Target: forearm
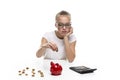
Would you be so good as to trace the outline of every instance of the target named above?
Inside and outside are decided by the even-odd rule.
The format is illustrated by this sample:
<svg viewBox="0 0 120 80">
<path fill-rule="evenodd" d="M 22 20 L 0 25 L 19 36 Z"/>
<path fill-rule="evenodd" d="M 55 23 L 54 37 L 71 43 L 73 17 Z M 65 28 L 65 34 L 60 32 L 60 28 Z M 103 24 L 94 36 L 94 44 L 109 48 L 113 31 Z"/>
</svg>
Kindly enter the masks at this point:
<svg viewBox="0 0 120 80">
<path fill-rule="evenodd" d="M 72 62 L 74 60 L 75 56 L 74 51 L 71 49 L 70 44 L 68 40 L 68 37 L 64 37 L 64 41 L 66 54 L 67 58 L 69 61 L 70 62 Z"/>
<path fill-rule="evenodd" d="M 41 57 L 45 52 L 46 48 L 42 47 L 36 52 L 36 56 L 38 57 Z"/>
</svg>

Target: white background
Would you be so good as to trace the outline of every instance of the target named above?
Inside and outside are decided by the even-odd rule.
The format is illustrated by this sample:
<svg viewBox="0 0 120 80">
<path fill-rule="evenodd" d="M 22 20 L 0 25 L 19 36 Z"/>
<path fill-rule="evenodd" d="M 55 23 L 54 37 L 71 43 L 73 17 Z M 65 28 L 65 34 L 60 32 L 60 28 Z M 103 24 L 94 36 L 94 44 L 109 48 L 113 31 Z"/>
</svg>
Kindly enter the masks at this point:
<svg viewBox="0 0 120 80">
<path fill-rule="evenodd" d="M 119 0 L 1 0 L 0 3 L 0 65 L 1 63 L 0 70 L 0 78 L 8 78 L 10 79 L 12 72 L 8 71 L 16 69 L 16 63 L 19 67 L 22 63 L 22 62 L 26 62 L 30 63 L 30 61 L 35 60 L 40 60 L 36 58 L 35 54 L 40 45 L 40 41 L 43 34 L 46 32 L 56 29 L 54 26 L 56 13 L 57 13 L 62 10 L 65 10 L 71 13 L 72 17 L 72 25 L 74 28 L 74 34 L 75 34 L 77 38 L 76 53 L 76 58 L 74 62 L 72 62 L 78 65 L 84 65 L 93 67 L 97 67 L 99 72 L 101 70 L 103 73 L 100 74 L 101 78 L 100 80 L 102 79 L 113 80 L 118 80 L 119 76 L 120 68 L 119 60 L 120 48 L 120 4 Z"/>
</svg>

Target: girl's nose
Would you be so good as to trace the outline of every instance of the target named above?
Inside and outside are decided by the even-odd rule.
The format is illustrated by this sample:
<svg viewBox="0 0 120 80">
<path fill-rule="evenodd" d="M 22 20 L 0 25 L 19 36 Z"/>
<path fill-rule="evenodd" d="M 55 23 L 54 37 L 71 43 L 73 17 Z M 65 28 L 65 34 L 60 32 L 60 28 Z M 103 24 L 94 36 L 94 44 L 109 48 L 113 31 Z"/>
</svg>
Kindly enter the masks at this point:
<svg viewBox="0 0 120 80">
<path fill-rule="evenodd" d="M 63 29 L 66 29 L 65 25 L 64 27 L 63 25 Z"/>
</svg>

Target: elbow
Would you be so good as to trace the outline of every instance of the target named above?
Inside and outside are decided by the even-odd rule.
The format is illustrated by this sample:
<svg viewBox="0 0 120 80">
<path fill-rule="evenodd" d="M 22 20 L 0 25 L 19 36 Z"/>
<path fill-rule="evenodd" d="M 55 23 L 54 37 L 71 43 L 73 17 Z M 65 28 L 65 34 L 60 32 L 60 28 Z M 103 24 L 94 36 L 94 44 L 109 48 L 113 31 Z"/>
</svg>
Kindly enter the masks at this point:
<svg viewBox="0 0 120 80">
<path fill-rule="evenodd" d="M 39 57 L 36 52 L 36 57 L 39 58 Z"/>
<path fill-rule="evenodd" d="M 74 55 L 72 58 L 68 59 L 69 63 L 72 63 L 74 61 L 75 57 Z"/>
<path fill-rule="evenodd" d="M 40 57 L 36 51 L 36 57 L 39 58 Z"/>
<path fill-rule="evenodd" d="M 75 60 L 73 59 L 69 60 L 68 59 L 69 63 L 71 63 Z"/>
</svg>

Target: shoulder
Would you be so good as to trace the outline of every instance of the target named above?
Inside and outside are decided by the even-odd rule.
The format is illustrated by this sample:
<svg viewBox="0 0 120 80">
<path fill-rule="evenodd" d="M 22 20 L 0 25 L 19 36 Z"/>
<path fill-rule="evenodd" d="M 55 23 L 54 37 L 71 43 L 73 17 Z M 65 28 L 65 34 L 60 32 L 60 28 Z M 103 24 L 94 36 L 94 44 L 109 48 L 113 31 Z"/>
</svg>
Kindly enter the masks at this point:
<svg viewBox="0 0 120 80">
<path fill-rule="evenodd" d="M 46 36 L 54 34 L 54 31 L 52 31 L 44 33 L 44 35 L 42 36 Z"/>
<path fill-rule="evenodd" d="M 73 34 L 72 33 L 69 37 L 69 42 L 71 43 L 76 41 L 76 36 Z"/>
<path fill-rule="evenodd" d="M 51 34 L 55 31 L 49 31 L 51 32 L 47 32 L 44 34 Z"/>
<path fill-rule="evenodd" d="M 74 37 L 75 39 L 75 35 L 73 34 L 72 34 L 68 37 L 72 38 L 70 37 Z"/>
<path fill-rule="evenodd" d="M 45 32 L 47 33 L 43 34 L 43 38 L 49 39 L 49 38 L 53 36 L 54 32 L 55 31 L 51 31 L 49 32 Z"/>
</svg>

